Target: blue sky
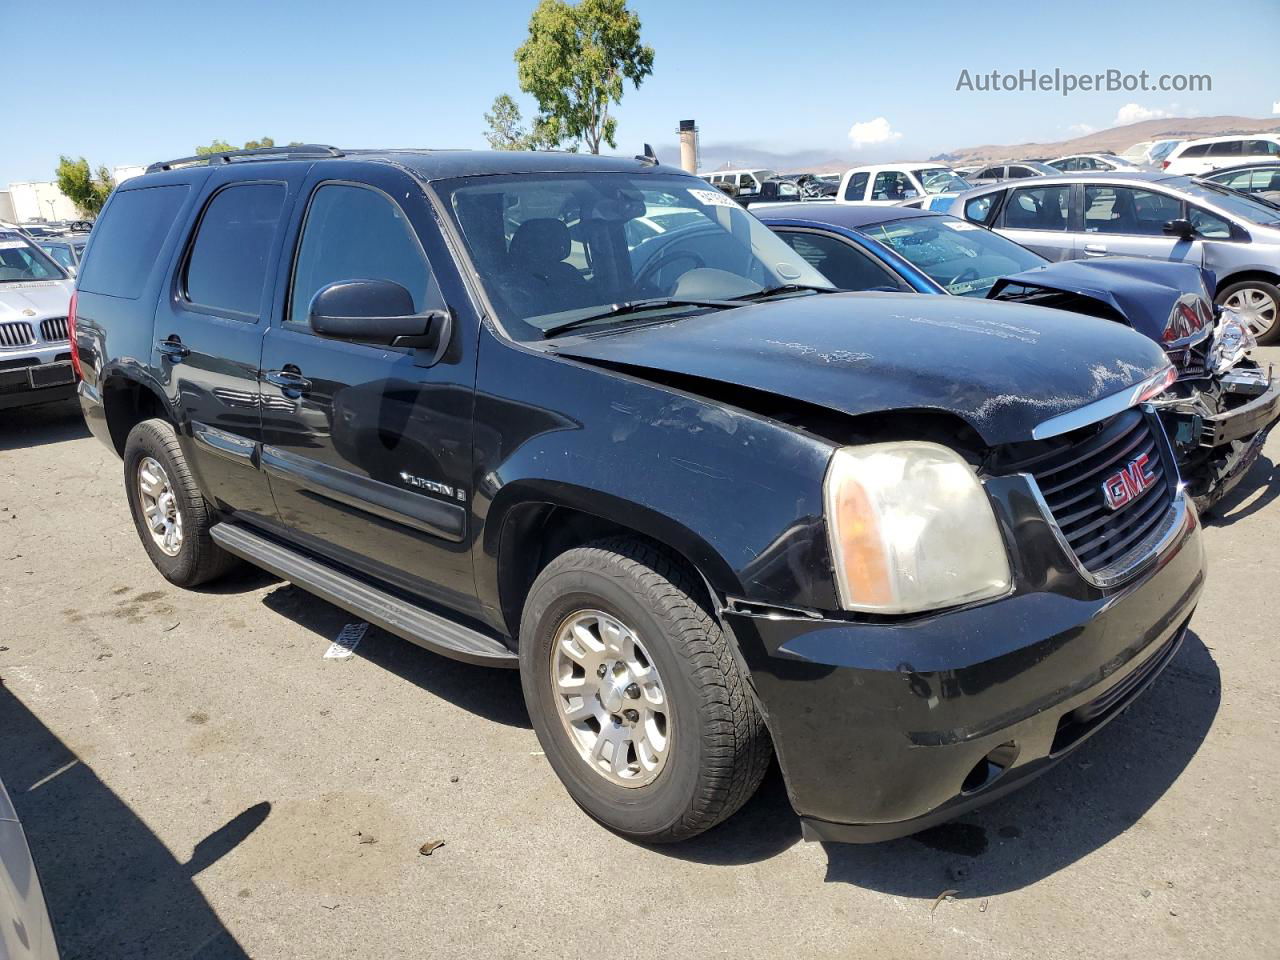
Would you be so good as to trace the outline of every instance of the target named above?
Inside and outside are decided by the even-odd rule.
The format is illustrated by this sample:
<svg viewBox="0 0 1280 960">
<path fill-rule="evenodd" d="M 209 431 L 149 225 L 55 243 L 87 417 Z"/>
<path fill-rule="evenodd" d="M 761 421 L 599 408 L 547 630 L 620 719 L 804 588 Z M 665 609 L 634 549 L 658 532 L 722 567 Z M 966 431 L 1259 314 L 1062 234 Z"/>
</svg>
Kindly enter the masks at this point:
<svg viewBox="0 0 1280 960">
<path fill-rule="evenodd" d="M 957 146 L 1069 138 L 1082 125 L 1099 129 L 1114 125 L 1118 112 L 1269 117 L 1280 98 L 1280 60 L 1266 46 L 1280 27 L 1279 0 L 1235 0 L 1228 12 L 1207 12 L 1203 1 L 1163 0 L 1157 4 L 1080 0 L 1067 4 L 1002 4 L 1016 14 L 995 20 L 971 14 L 986 4 L 917 0 L 913 3 L 805 2 L 631 0 L 656 55 L 655 74 L 619 108 L 619 150 L 634 154 L 646 140 L 674 163 L 675 123 L 688 117 L 698 120 L 705 151 L 727 156 L 753 151 L 866 160 L 925 157 Z M 39 83 L 38 94 L 7 98 L 0 142 L 0 182 L 49 178 L 60 152 L 114 165 L 181 156 L 216 137 L 235 142 L 262 136 L 356 146 L 484 146 L 482 114 L 499 92 L 518 93 L 511 52 L 523 41 L 534 0 L 491 0 L 444 4 L 427 0 L 307 0 L 221 0 L 207 4 L 137 2 L 118 5 L 59 0 L 59 29 L 34 4 L 0 3 L 7 32 L 24 40 L 6 44 L 5 67 L 11 83 Z M 1056 69 L 1082 73 L 1107 70 L 1211 74 L 1212 93 L 969 93 L 954 90 L 961 71 Z M 854 124 L 873 141 L 854 148 L 848 135 Z"/>
</svg>

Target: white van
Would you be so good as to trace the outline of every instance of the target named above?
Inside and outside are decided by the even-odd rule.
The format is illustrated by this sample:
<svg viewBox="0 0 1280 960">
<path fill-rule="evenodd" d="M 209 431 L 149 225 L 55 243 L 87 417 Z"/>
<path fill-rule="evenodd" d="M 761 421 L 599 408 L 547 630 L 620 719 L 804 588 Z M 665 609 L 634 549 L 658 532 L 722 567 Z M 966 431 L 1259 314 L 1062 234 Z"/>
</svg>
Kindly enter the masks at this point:
<svg viewBox="0 0 1280 960">
<path fill-rule="evenodd" d="M 1243 164 L 1280 161 L 1280 134 L 1254 134 L 1199 139 L 1187 141 L 1170 153 L 1161 166 L 1166 173 L 1195 176 L 1225 167 Z"/>
<path fill-rule="evenodd" d="M 759 194 L 761 183 L 777 176 L 776 171 L 764 168 L 756 169 L 739 169 L 697 173 L 698 176 L 717 186 L 726 184 L 733 187 L 735 196 Z"/>
</svg>

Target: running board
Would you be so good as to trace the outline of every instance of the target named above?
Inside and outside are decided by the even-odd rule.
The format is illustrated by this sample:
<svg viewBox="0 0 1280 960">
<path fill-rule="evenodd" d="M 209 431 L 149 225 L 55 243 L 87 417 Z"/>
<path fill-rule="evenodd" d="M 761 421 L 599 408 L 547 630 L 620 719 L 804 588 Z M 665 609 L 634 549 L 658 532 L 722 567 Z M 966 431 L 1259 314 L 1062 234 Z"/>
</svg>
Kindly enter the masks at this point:
<svg viewBox="0 0 1280 960">
<path fill-rule="evenodd" d="M 477 665 L 518 668 L 518 657 L 497 638 L 464 626 L 367 583 L 348 574 L 233 523 L 221 522 L 210 528 L 210 536 L 219 547 L 268 571 L 295 585 L 392 633 L 439 654 Z"/>
</svg>

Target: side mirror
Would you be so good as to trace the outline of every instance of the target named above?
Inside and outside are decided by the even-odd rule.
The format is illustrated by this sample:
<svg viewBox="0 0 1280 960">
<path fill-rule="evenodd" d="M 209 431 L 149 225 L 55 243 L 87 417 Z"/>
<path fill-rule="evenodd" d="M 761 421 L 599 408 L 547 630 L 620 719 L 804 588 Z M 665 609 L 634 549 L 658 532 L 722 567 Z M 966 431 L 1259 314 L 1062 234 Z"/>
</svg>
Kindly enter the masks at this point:
<svg viewBox="0 0 1280 960">
<path fill-rule="evenodd" d="M 1163 226 L 1163 232 L 1168 235 L 1172 235 L 1184 240 L 1190 240 L 1194 238 L 1196 232 L 1194 226 L 1188 219 L 1182 218 L 1178 218 L 1166 222 Z"/>
<path fill-rule="evenodd" d="M 445 310 L 435 310 L 416 314 L 411 294 L 400 284 L 386 280 L 350 280 L 328 284 L 316 293 L 309 306 L 309 325 L 320 336 L 357 342 L 428 349 L 437 348 L 447 339 L 449 316 Z"/>
</svg>

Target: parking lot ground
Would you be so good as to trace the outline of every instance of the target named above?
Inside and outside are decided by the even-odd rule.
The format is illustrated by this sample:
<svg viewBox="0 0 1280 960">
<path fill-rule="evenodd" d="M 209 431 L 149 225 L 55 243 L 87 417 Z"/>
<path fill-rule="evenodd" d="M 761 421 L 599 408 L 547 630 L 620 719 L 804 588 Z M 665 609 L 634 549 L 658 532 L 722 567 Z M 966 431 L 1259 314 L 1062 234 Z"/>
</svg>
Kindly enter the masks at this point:
<svg viewBox="0 0 1280 960">
<path fill-rule="evenodd" d="M 1169 669 L 1135 705 L 1064 763 L 1019 793 L 920 837 L 869 847 L 802 843 L 778 773 L 735 819 L 689 844 L 665 848 L 636 847 L 595 825 L 572 804 L 538 750 L 514 674 L 458 664 L 372 628 L 347 660 L 323 657 L 351 616 L 265 574 L 246 571 L 201 592 L 174 589 L 155 572 L 137 541 L 122 492 L 119 460 L 86 433 L 74 406 L 4 413 L 0 434 L 0 771 L 26 827 L 66 958 L 565 957 L 871 957 L 900 958 L 1277 957 L 1279 949 L 1280 677 L 1276 638 L 1280 599 L 1279 435 L 1206 533 L 1210 582 L 1183 649 Z"/>
</svg>

